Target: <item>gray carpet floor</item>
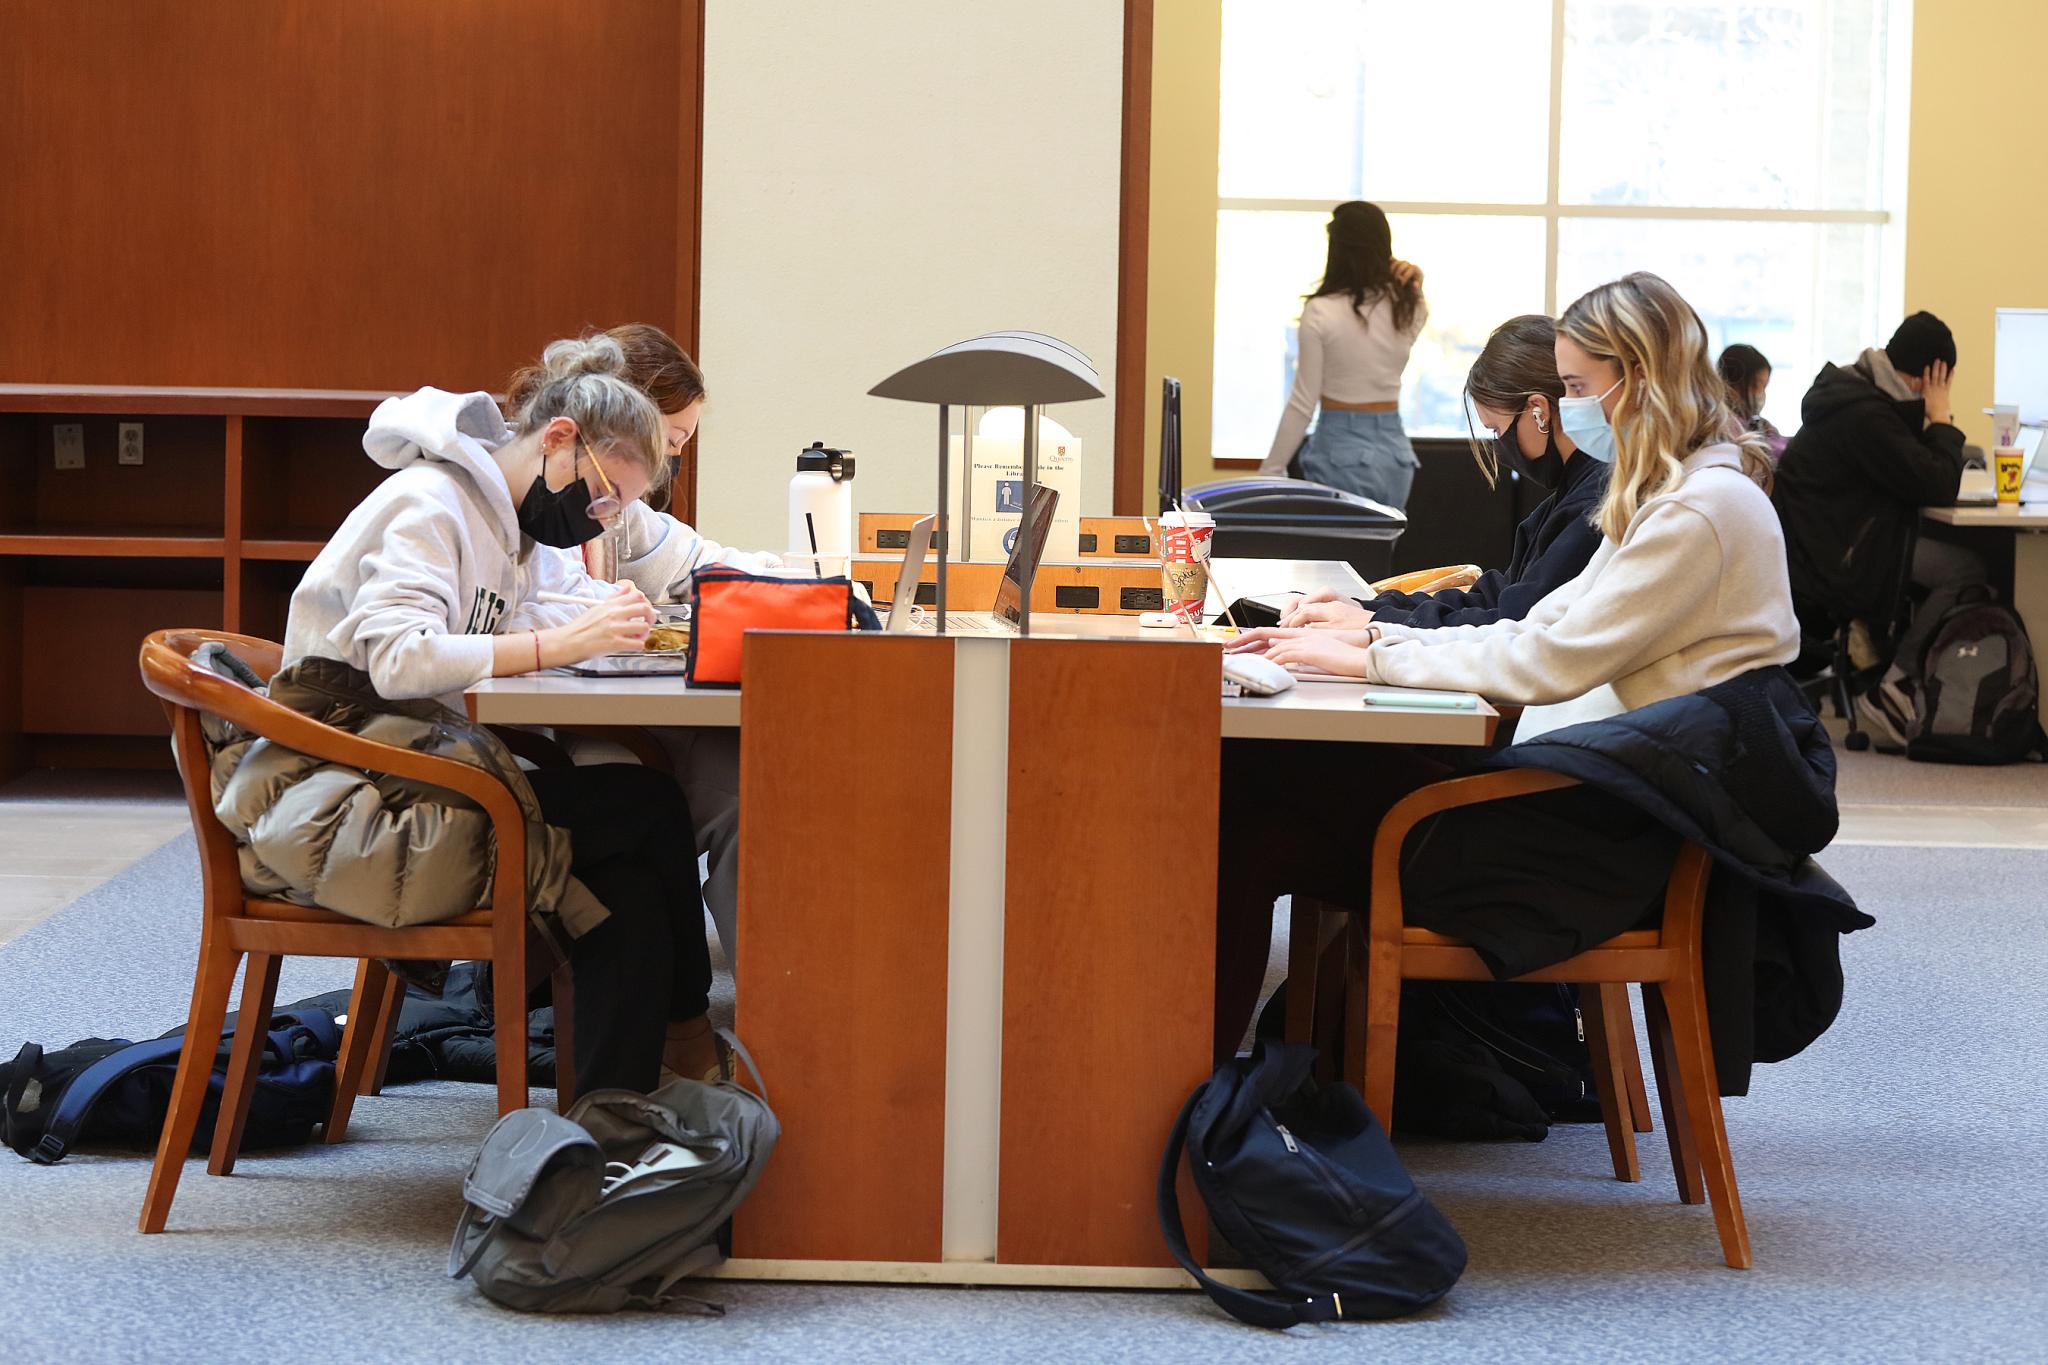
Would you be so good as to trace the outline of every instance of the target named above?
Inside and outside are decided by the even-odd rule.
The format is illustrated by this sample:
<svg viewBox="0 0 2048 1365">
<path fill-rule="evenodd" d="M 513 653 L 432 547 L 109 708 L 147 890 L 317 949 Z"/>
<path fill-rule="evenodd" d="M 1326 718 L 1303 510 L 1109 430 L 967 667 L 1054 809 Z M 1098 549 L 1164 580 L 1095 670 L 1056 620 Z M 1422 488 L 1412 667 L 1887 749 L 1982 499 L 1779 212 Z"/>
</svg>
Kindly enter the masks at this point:
<svg viewBox="0 0 2048 1365">
<path fill-rule="evenodd" d="M 1428 1360 L 1517 1361 L 1555 1353 L 1602 1360 L 2043 1360 L 2048 1329 L 2048 1205 L 2040 1170 L 2048 1145 L 2048 1027 L 2039 972 L 2048 853 L 1853 848 L 1825 859 L 1881 922 L 1846 941 L 1849 1001 L 1835 1029 L 1801 1058 L 1760 1070 L 1751 1096 L 1729 1103 L 1729 1123 L 1758 1266 L 1747 1274 L 1722 1267 L 1709 1212 L 1676 1203 L 1660 1133 L 1646 1137 L 1641 1185 L 1613 1182 L 1597 1127 L 1560 1128 L 1539 1145 L 1405 1144 L 1410 1169 L 1469 1241 L 1467 1276 L 1439 1307 L 1410 1321 L 1263 1333 L 1224 1320 L 1200 1295 L 717 1284 L 727 1318 L 530 1319 L 498 1310 L 440 1272 L 464 1164 L 493 1117 L 488 1089 L 440 1083 L 401 1088 L 362 1102 L 347 1145 L 248 1157 L 231 1180 L 188 1166 L 168 1235 L 144 1239 L 133 1230 L 148 1170 L 142 1155 L 87 1154 L 41 1169 L 0 1150 L 0 1285 L 9 1357 L 25 1360 L 432 1359 L 622 1360 L 702 1352 L 749 1360 Z M 112 1031 L 153 1033 L 182 1020 L 196 946 L 197 871 L 190 839 L 180 839 L 0 951 L 0 1049 Z M 288 963 L 281 1000 L 345 983 L 346 964 Z"/>
</svg>

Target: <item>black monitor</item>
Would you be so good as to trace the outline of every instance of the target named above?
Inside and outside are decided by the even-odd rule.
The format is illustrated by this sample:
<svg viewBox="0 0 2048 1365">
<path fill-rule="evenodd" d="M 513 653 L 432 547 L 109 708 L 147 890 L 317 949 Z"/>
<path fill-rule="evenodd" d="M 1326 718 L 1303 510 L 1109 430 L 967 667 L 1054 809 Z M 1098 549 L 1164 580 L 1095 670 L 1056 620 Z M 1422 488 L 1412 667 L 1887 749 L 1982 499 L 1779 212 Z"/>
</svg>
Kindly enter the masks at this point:
<svg viewBox="0 0 2048 1365">
<path fill-rule="evenodd" d="M 1177 378 L 1165 377 L 1162 382 L 1162 403 L 1158 481 L 1158 511 L 1162 513 L 1178 506 L 1182 492 L 1181 427 L 1180 417 L 1181 383 Z"/>
</svg>

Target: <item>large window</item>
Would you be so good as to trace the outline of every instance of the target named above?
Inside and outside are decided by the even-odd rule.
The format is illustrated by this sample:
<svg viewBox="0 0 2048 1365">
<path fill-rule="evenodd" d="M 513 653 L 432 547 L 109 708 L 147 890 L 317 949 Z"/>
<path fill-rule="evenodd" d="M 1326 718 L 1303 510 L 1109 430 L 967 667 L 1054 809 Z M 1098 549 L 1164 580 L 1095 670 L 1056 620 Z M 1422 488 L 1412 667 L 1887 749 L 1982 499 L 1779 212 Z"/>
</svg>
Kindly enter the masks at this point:
<svg viewBox="0 0 2048 1365">
<path fill-rule="evenodd" d="M 1220 459 L 1264 456 L 1292 384 L 1300 303 L 1321 276 L 1329 208 L 1346 199 L 1372 199 L 1390 214 L 1396 254 L 1424 267 L 1431 315 L 1407 369 L 1400 407 L 1411 435 L 1464 435 L 1464 373 L 1493 326 L 1519 312 L 1557 313 L 1586 289 L 1634 269 L 1662 273 L 1701 311 L 1715 348 L 1748 341 L 1774 363 L 1766 415 L 1787 432 L 1797 427 L 1800 395 L 1824 360 L 1845 360 L 1883 339 L 1900 295 L 1903 118 L 1889 116 L 1904 75 L 1897 45 L 1909 24 L 1902 0 L 1257 0 L 1223 0 L 1213 451 Z"/>
</svg>

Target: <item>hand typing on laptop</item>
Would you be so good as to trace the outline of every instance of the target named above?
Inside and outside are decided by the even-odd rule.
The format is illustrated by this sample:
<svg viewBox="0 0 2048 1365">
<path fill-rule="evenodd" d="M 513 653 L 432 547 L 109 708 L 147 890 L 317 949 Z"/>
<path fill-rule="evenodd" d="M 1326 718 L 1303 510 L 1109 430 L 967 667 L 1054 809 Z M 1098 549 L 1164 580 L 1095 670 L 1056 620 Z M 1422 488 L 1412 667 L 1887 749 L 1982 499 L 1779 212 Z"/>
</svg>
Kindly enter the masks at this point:
<svg viewBox="0 0 2048 1365">
<path fill-rule="evenodd" d="M 1299 675 L 1318 673 L 1363 679 L 1368 677 L 1366 649 L 1380 637 L 1376 627 L 1354 630 L 1319 627 L 1289 628 L 1260 628 L 1248 631 L 1227 647 L 1231 653 L 1255 652 Z"/>
<path fill-rule="evenodd" d="M 1350 597 L 1328 588 L 1320 588 L 1294 598 L 1281 607 L 1279 625 L 1284 628 L 1307 627 L 1350 629 L 1362 628 L 1372 621 L 1374 613 Z"/>
</svg>

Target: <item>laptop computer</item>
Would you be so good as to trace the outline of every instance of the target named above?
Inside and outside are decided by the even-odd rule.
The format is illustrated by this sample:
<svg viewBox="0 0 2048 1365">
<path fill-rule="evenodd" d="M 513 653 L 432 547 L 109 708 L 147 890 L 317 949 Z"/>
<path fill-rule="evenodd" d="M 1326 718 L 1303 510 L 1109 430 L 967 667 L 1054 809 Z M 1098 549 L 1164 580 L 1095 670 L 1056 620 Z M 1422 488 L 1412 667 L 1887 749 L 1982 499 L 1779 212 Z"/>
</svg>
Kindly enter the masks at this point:
<svg viewBox="0 0 2048 1365">
<path fill-rule="evenodd" d="M 1017 629 L 1023 613 L 1022 582 L 1026 560 L 1035 565 L 1048 538 L 1059 496 L 1056 489 L 1036 484 L 1027 500 L 996 595 L 994 613 L 947 612 L 947 631 L 968 634 L 1009 633 Z M 931 542 L 935 517 L 924 517 L 913 524 L 885 629 L 894 632 L 936 632 L 936 618 L 916 610 L 916 597 Z"/>
</svg>

